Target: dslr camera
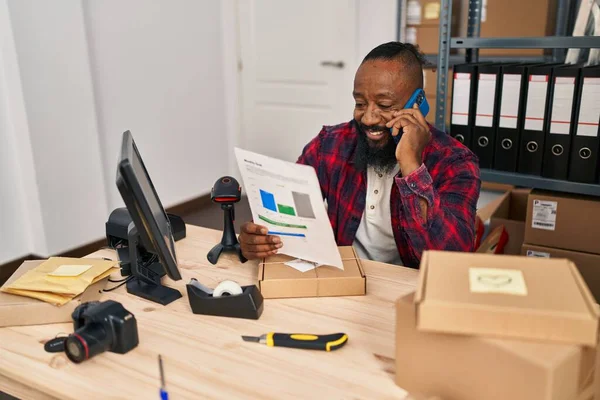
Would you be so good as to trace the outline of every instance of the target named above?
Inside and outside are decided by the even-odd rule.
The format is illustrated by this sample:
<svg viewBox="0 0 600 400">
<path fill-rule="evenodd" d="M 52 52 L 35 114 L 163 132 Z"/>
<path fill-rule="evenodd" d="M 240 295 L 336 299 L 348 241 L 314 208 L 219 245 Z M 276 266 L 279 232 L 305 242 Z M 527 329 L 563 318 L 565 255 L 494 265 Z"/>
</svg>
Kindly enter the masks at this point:
<svg viewBox="0 0 600 400">
<path fill-rule="evenodd" d="M 108 351 L 120 354 L 124 354 L 135 348 L 139 342 L 136 318 L 119 303 L 115 301 L 109 300 L 103 302 L 95 301 L 82 304 L 75 309 L 72 314 L 74 325 L 74 332 L 66 338 L 64 343 L 66 356 L 75 363 L 79 363 L 103 352 Z"/>
</svg>

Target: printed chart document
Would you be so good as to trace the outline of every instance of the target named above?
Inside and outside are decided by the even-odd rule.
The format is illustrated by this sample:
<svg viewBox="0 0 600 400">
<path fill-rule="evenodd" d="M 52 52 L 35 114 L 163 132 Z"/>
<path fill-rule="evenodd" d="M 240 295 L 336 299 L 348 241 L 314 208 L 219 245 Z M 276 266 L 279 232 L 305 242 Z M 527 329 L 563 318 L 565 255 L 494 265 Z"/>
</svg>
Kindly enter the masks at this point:
<svg viewBox="0 0 600 400">
<path fill-rule="evenodd" d="M 241 149 L 235 147 L 235 153 L 252 213 L 254 222 L 267 227 L 270 234 L 277 235 L 281 238 L 283 245 L 279 252 L 290 256 L 320 264 L 328 265 L 343 269 L 343 265 L 327 214 L 315 169 L 309 166 L 283 161 Z"/>
</svg>

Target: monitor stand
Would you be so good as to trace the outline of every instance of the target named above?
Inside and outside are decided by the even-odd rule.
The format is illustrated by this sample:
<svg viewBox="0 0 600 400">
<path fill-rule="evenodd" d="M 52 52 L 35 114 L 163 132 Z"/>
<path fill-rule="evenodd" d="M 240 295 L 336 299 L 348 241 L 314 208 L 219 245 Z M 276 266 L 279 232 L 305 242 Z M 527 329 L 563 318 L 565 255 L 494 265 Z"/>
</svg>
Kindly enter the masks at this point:
<svg viewBox="0 0 600 400">
<path fill-rule="evenodd" d="M 165 271 L 156 255 L 149 252 L 145 249 L 134 223 L 132 221 L 128 228 L 128 242 L 130 273 L 131 277 L 127 279 L 126 287 L 128 293 L 163 305 L 166 305 L 182 297 L 181 293 L 178 290 L 161 285 L 161 274 L 155 271 Z"/>
</svg>

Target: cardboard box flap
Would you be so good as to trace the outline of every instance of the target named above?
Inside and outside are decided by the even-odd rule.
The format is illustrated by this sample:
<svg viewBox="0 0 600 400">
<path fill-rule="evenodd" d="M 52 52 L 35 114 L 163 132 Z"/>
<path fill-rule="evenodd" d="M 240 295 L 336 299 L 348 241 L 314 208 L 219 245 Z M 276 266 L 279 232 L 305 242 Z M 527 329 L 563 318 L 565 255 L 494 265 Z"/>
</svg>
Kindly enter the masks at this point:
<svg viewBox="0 0 600 400">
<path fill-rule="evenodd" d="M 315 269 L 318 278 L 330 278 L 353 277 L 364 276 L 364 272 L 360 269 L 360 262 L 357 262 L 358 257 L 352 246 L 342 246 L 344 247 L 339 247 L 343 265 L 345 270 L 341 270 L 335 267 L 323 265 Z"/>
<path fill-rule="evenodd" d="M 423 301 L 425 294 L 425 289 L 427 276 L 427 272 L 429 261 L 429 251 L 424 251 L 421 259 L 419 276 L 418 277 L 417 290 L 414 296 L 414 301 L 417 305 Z"/>
<path fill-rule="evenodd" d="M 263 279 L 266 280 L 291 279 L 314 279 L 317 277 L 315 269 L 304 272 L 299 271 L 283 263 L 266 262 L 264 265 Z"/>
<path fill-rule="evenodd" d="M 594 300 L 573 263 L 562 259 L 546 259 L 511 256 L 431 251 L 427 253 L 426 266 L 423 270 L 416 302 L 418 307 L 418 325 L 420 330 L 528 339 L 548 340 L 592 346 L 596 344 L 599 318 Z"/>
<path fill-rule="evenodd" d="M 600 318 L 600 311 L 593 295 L 590 290 L 576 266 L 572 261 L 566 260 L 571 266 L 570 270 L 574 280 L 578 286 L 581 293 L 582 294 L 591 314 L 597 319 Z"/>
<path fill-rule="evenodd" d="M 357 254 L 352 246 L 342 246 L 338 247 L 340 255 L 342 259 L 342 260 L 349 259 L 354 259 L 358 258 Z"/>
</svg>

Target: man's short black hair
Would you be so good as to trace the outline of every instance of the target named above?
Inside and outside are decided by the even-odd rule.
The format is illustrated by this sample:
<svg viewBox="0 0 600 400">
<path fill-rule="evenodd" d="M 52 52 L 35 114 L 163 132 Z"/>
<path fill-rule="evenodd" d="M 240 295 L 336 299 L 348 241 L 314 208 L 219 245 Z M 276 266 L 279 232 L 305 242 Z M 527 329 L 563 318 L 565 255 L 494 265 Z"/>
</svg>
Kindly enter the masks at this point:
<svg viewBox="0 0 600 400">
<path fill-rule="evenodd" d="M 370 51 L 363 60 L 363 62 L 370 60 L 379 59 L 391 60 L 398 59 L 405 59 L 407 60 L 412 59 L 419 64 L 420 64 L 421 68 L 428 65 L 427 61 L 417 45 L 393 41 L 379 45 Z"/>
<path fill-rule="evenodd" d="M 420 76 L 420 88 L 422 85 L 422 73 L 423 67 L 430 65 L 417 45 L 393 41 L 379 45 L 369 52 L 362 61 L 362 63 L 372 60 L 396 60 L 403 64 L 409 71 L 419 72 Z"/>
</svg>

